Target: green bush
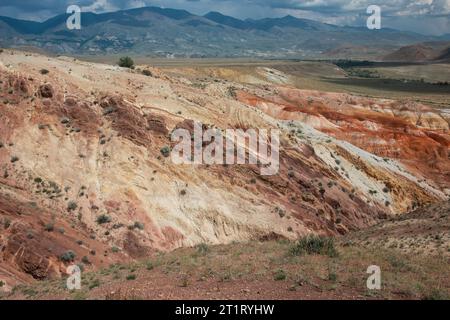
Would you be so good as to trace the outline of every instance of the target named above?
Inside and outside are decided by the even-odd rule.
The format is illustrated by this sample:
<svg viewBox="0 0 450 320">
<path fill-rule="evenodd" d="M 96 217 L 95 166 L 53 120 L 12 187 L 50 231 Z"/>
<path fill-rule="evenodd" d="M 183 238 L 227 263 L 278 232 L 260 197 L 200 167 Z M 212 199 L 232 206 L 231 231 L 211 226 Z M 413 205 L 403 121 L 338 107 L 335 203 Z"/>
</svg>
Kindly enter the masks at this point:
<svg viewBox="0 0 450 320">
<path fill-rule="evenodd" d="M 276 271 L 274 276 L 274 280 L 277 281 L 282 281 L 286 279 L 287 277 L 287 276 L 284 270 L 280 269 Z"/>
<path fill-rule="evenodd" d="M 131 274 L 127 276 L 126 279 L 129 280 L 135 280 L 136 279 L 136 275 L 135 274 Z"/>
<path fill-rule="evenodd" d="M 162 155 L 167 158 L 168 157 L 170 156 L 170 151 L 171 153 L 170 147 L 166 146 L 162 148 L 161 149 L 160 151 Z"/>
<path fill-rule="evenodd" d="M 70 211 L 76 210 L 77 207 L 77 203 L 73 201 L 70 201 L 68 204 L 67 210 Z"/>
<path fill-rule="evenodd" d="M 120 67 L 129 68 L 133 68 L 134 66 L 134 62 L 130 57 L 126 56 L 125 57 L 121 57 L 118 63 L 118 64 Z"/>
<path fill-rule="evenodd" d="M 301 239 L 297 241 L 297 243 L 290 248 L 290 253 L 295 256 L 298 256 L 306 254 L 314 254 L 327 255 L 334 258 L 338 254 L 334 244 L 334 239 L 321 236 L 317 236 L 311 235 L 313 236 L 308 236 Z"/>
<path fill-rule="evenodd" d="M 63 254 L 60 256 L 60 260 L 64 262 L 71 262 L 75 259 L 76 255 L 73 251 L 69 250 L 70 251 L 67 251 Z"/>
<path fill-rule="evenodd" d="M 96 220 L 97 223 L 99 224 L 103 224 L 111 222 L 111 220 L 110 216 L 106 215 L 107 214 L 103 214 L 99 216 L 98 216 Z"/>
</svg>

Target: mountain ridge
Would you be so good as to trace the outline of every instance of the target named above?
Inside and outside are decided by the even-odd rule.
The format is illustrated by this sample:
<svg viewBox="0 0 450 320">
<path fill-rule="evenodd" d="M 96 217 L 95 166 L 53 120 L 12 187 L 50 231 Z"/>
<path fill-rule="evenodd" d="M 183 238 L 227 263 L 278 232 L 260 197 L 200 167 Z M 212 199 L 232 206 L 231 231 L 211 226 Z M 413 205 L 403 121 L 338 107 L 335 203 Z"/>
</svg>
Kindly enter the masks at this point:
<svg viewBox="0 0 450 320">
<path fill-rule="evenodd" d="M 0 46 L 13 48 L 36 47 L 53 53 L 64 54 L 104 54 L 128 52 L 153 56 L 204 57 L 234 57 L 289 58 L 318 57 L 324 51 L 330 51 L 350 41 L 356 46 L 370 46 L 374 48 L 388 48 L 397 49 L 403 46 L 421 42 L 438 40 L 440 38 L 389 29 L 373 30 L 358 27 L 338 26 L 307 19 L 301 19 L 289 15 L 279 18 L 250 19 L 242 20 L 216 12 L 210 12 L 202 16 L 193 14 L 185 10 L 153 7 L 142 7 L 133 9 L 102 13 L 85 12 L 82 16 L 82 30 L 68 30 L 65 22 L 70 15 L 65 13 L 41 22 L 29 21 L 0 16 Z M 315 46 L 308 46 L 313 41 Z"/>
</svg>

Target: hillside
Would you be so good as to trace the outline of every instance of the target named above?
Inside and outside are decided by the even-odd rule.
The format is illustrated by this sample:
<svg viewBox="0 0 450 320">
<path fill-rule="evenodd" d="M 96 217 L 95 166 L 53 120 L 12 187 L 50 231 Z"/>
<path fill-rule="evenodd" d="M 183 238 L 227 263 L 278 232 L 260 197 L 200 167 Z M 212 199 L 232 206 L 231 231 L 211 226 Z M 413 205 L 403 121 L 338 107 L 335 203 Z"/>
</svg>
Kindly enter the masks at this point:
<svg viewBox="0 0 450 320">
<path fill-rule="evenodd" d="M 65 274 L 67 265 L 73 262 L 82 263 L 90 272 L 117 262 L 130 263 L 158 253 L 203 244 L 218 245 L 249 241 L 264 241 L 278 239 L 295 240 L 309 234 L 318 234 L 337 237 L 374 225 L 387 218 L 405 213 L 428 204 L 444 201 L 450 196 L 449 113 L 412 101 L 399 101 L 356 96 L 348 93 L 321 92 L 296 88 L 294 78 L 279 70 L 260 66 L 243 69 L 178 67 L 164 70 L 142 64 L 133 70 L 110 65 L 90 63 L 67 57 L 51 57 L 4 49 L 0 54 L 0 247 L 0 275 L 10 286 L 45 279 L 56 279 Z M 161 151 L 174 145 L 169 139 L 173 128 L 185 128 L 191 132 L 194 120 L 215 128 L 277 128 L 281 130 L 280 169 L 277 175 L 261 177 L 259 165 L 176 165 Z"/>
<path fill-rule="evenodd" d="M 422 43 L 404 47 L 401 48 L 396 51 L 389 54 L 384 57 L 383 61 L 408 62 L 429 62 L 433 61 L 440 62 L 450 62 L 449 57 L 450 43 L 446 42 L 431 42 L 427 43 Z"/>
</svg>

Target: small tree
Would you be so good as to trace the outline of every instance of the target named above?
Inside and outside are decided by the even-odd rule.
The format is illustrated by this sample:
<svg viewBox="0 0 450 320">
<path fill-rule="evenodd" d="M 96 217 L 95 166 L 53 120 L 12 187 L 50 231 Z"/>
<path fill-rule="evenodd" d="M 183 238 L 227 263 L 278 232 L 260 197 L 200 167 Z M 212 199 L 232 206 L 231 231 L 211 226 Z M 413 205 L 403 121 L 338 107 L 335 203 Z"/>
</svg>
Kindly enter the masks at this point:
<svg viewBox="0 0 450 320">
<path fill-rule="evenodd" d="M 129 68 L 133 68 L 134 66 L 134 62 L 130 57 L 126 56 L 127 57 L 121 57 L 118 63 L 119 66 L 122 67 Z"/>
</svg>

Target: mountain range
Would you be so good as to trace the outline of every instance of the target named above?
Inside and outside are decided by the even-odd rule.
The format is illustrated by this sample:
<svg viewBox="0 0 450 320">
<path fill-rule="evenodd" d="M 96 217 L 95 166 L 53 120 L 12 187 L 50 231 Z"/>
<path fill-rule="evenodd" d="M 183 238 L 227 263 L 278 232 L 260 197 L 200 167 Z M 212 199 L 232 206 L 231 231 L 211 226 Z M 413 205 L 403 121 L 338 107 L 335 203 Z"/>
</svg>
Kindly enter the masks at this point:
<svg viewBox="0 0 450 320">
<path fill-rule="evenodd" d="M 165 57 L 169 56 L 182 57 L 239 57 L 292 58 L 315 57 L 323 53 L 344 48 L 354 47 L 356 51 L 360 51 L 362 47 L 369 48 L 373 51 L 392 51 L 404 46 L 420 42 L 447 40 L 450 36 L 435 37 L 389 29 L 375 30 L 359 27 L 342 27 L 306 19 L 301 19 L 291 16 L 255 20 L 251 19 L 241 20 L 215 12 L 211 12 L 203 16 L 196 15 L 184 10 L 168 9 L 152 7 L 134 9 L 98 14 L 87 12 L 82 14 L 82 30 L 70 30 L 65 26 L 69 14 L 61 14 L 43 22 L 27 21 L 6 17 L 0 17 L 0 46 L 13 48 L 34 47 L 57 54 L 113 54 L 129 52 L 134 54 Z"/>
</svg>

